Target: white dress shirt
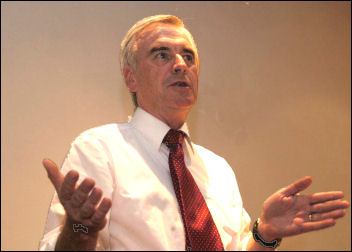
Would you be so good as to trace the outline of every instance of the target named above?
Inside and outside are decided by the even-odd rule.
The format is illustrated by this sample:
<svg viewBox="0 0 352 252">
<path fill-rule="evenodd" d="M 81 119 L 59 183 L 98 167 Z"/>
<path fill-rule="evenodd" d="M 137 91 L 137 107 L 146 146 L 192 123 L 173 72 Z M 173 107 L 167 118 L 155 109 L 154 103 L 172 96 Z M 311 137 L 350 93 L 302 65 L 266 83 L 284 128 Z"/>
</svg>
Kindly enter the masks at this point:
<svg viewBox="0 0 352 252">
<path fill-rule="evenodd" d="M 108 221 L 105 227 L 99 234 L 97 250 L 185 250 L 185 237 L 184 228 L 170 174 L 168 160 L 169 150 L 162 140 L 169 130 L 169 126 L 142 109 L 138 107 L 132 119 L 127 123 L 105 125 L 87 130 L 75 139 L 62 167 L 62 171 L 65 175 L 72 168 L 80 173 L 79 183 L 86 177 L 92 177 L 98 186 L 103 190 L 103 196 L 112 199 L 112 207 L 108 214 Z M 185 157 L 185 162 L 206 201 L 222 240 L 225 250 L 245 250 L 249 238 L 251 234 L 249 230 L 250 218 L 243 206 L 242 201 L 235 176 L 231 168 L 223 158 L 204 148 L 191 142 L 186 122 L 180 129 L 187 134 L 183 146 Z M 58 236 L 63 226 L 65 214 L 55 192 L 49 211 L 43 237 L 40 243 L 39 250 L 54 250 Z"/>
</svg>

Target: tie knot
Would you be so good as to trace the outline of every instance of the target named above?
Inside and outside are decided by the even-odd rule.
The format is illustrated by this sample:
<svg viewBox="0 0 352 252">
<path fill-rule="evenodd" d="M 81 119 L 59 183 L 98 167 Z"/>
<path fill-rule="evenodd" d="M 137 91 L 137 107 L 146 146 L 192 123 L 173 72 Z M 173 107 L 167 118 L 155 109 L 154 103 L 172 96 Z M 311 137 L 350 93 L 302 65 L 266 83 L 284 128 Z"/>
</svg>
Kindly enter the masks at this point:
<svg viewBox="0 0 352 252">
<path fill-rule="evenodd" d="M 178 144 L 182 145 L 183 141 L 183 132 L 181 131 L 170 129 L 164 138 L 163 141 L 169 148 Z"/>
</svg>

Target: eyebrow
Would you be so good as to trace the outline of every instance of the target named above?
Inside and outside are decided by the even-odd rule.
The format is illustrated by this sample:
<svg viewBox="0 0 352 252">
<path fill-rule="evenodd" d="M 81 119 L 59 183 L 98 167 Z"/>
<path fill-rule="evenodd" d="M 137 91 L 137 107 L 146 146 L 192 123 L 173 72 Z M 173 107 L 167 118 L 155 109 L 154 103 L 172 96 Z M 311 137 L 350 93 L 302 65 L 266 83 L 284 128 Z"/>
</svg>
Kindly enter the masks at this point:
<svg viewBox="0 0 352 252">
<path fill-rule="evenodd" d="M 157 51 L 162 51 L 167 50 L 167 51 L 171 50 L 167 47 L 154 47 L 150 50 L 150 54 L 152 54 Z"/>
<path fill-rule="evenodd" d="M 157 51 L 170 51 L 170 48 L 168 47 L 154 47 L 150 50 L 150 54 L 152 54 Z M 186 48 L 185 48 L 181 51 L 192 54 L 193 58 L 195 54 L 194 54 L 193 50 Z"/>
</svg>

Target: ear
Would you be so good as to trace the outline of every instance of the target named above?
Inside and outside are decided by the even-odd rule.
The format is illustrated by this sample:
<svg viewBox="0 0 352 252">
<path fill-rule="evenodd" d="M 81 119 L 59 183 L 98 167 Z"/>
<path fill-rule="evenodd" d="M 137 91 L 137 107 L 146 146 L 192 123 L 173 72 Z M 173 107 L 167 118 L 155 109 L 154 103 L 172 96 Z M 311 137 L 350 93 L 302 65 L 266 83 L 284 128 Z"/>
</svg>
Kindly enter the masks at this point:
<svg viewBox="0 0 352 252">
<path fill-rule="evenodd" d="M 123 69 L 123 74 L 125 81 L 126 84 L 130 92 L 136 92 L 137 90 L 137 85 L 136 80 L 134 76 L 134 72 L 132 68 L 129 66 L 125 66 Z"/>
</svg>

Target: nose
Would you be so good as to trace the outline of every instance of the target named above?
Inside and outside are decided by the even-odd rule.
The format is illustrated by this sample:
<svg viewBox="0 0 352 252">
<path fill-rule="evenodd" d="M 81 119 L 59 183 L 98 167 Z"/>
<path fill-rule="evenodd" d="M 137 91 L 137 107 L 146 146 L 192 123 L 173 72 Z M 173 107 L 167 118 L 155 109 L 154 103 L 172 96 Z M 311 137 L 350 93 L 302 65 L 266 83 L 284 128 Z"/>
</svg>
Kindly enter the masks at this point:
<svg viewBox="0 0 352 252">
<path fill-rule="evenodd" d="M 175 61 L 173 68 L 173 72 L 176 73 L 180 72 L 185 73 L 187 69 L 187 66 L 182 56 L 178 54 L 176 54 Z"/>
</svg>

